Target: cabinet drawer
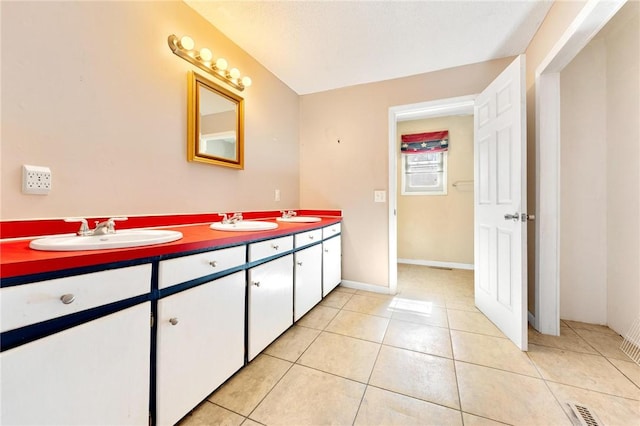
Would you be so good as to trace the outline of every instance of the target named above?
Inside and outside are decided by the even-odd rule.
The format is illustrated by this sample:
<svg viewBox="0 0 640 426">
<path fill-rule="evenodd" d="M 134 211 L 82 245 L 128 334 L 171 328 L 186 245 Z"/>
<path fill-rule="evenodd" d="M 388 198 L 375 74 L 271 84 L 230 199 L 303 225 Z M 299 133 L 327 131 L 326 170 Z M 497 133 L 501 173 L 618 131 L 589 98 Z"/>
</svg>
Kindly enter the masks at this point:
<svg viewBox="0 0 640 426">
<path fill-rule="evenodd" d="M 92 308 L 126 299 L 132 297 L 149 293 L 151 288 L 151 264 L 141 265 L 55 279 L 0 289 L 1 323 L 2 332 Z M 61 300 L 63 296 L 72 301 L 65 303 Z"/>
<path fill-rule="evenodd" d="M 259 242 L 250 244 L 249 247 L 249 262 L 251 262 L 274 256 L 289 251 L 293 249 L 293 236 L 287 236 L 285 237 L 277 238 Z"/>
<path fill-rule="evenodd" d="M 246 246 L 243 245 L 202 253 L 171 259 L 161 261 L 159 267 L 159 287 L 160 289 L 212 274 L 222 272 L 231 268 L 243 265 L 246 261 Z"/>
<path fill-rule="evenodd" d="M 334 235 L 341 233 L 341 223 L 337 223 L 326 227 L 322 229 L 322 239 L 326 239 Z"/>
<path fill-rule="evenodd" d="M 295 235 L 295 247 L 297 248 L 305 246 L 321 240 L 322 238 L 322 232 L 321 228 L 316 230 L 313 230 L 305 232 L 300 233 Z"/>
</svg>

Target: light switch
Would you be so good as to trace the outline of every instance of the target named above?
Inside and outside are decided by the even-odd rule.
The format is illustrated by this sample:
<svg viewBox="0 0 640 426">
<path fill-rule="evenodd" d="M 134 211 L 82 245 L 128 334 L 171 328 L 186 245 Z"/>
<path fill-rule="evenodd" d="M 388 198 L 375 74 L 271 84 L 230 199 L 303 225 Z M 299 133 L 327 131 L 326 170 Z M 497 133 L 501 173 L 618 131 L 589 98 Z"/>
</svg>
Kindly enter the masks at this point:
<svg viewBox="0 0 640 426">
<path fill-rule="evenodd" d="M 386 191 L 384 190 L 374 190 L 374 202 L 378 203 L 382 203 L 386 202 Z"/>
</svg>

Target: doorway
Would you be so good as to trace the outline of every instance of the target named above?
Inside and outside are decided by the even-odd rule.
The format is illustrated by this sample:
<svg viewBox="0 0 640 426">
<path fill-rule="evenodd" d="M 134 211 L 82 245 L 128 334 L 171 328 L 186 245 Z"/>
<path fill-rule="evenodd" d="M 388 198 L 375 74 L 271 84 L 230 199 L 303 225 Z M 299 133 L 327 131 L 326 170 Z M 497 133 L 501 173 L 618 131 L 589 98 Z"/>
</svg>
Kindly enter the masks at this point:
<svg viewBox="0 0 640 426">
<path fill-rule="evenodd" d="M 398 132 L 396 139 L 400 147 L 401 138 L 430 137 L 426 134 L 444 136 L 449 143 L 445 151 L 420 151 L 422 144 L 414 145 L 399 154 L 397 163 L 398 173 L 397 180 L 399 184 L 397 203 L 398 233 L 398 263 L 451 269 L 473 269 L 474 257 L 473 237 L 474 233 L 473 181 L 474 169 L 474 118 L 471 114 L 404 120 L 397 121 Z"/>
<path fill-rule="evenodd" d="M 472 115 L 474 111 L 475 99 L 476 95 L 467 96 L 393 107 L 389 111 L 389 183 L 388 187 L 389 192 L 389 285 L 391 294 L 395 294 L 397 290 L 398 237 L 397 202 L 398 197 L 397 190 L 398 163 L 397 144 L 398 122 L 403 121 L 442 117 L 456 115 Z"/>
<path fill-rule="evenodd" d="M 560 335 L 560 329 L 560 215 L 560 73 L 609 21 L 624 4 L 627 0 L 617 0 L 608 2 L 588 2 L 565 33 L 536 70 L 536 201 L 537 208 L 535 284 L 535 315 L 533 319 L 534 327 L 543 334 Z"/>
</svg>

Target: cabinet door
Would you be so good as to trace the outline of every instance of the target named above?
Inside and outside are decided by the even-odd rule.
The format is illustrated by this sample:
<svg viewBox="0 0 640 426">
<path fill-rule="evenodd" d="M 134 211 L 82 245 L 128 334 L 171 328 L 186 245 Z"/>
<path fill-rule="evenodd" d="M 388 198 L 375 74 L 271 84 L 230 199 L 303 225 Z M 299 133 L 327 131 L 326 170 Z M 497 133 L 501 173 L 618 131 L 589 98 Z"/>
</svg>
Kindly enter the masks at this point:
<svg viewBox="0 0 640 426">
<path fill-rule="evenodd" d="M 0 423 L 8 425 L 32 424 L 81 425 L 103 424 L 118 425 L 139 425 L 148 424 L 149 409 L 150 345 L 150 302 L 146 302 L 1 353 L 0 358 L 2 385 L 2 404 Z"/>
<path fill-rule="evenodd" d="M 293 254 L 282 257 L 249 270 L 248 347 L 248 360 L 252 359 L 289 327 L 293 322 Z"/>
<path fill-rule="evenodd" d="M 341 236 L 337 236 L 324 241 L 323 242 L 323 266 L 322 270 L 323 282 L 323 297 L 333 290 L 341 281 Z"/>
<path fill-rule="evenodd" d="M 211 282 L 167 297 L 158 301 L 157 330 L 156 414 L 156 425 L 170 425 L 175 423 L 192 409 L 228 378 L 244 365 L 244 327 L 245 289 L 244 272 L 239 272 Z"/>
<path fill-rule="evenodd" d="M 319 244 L 297 252 L 294 254 L 295 262 L 295 280 L 294 303 L 294 321 L 297 321 L 312 308 L 322 300 L 322 246 Z"/>
</svg>

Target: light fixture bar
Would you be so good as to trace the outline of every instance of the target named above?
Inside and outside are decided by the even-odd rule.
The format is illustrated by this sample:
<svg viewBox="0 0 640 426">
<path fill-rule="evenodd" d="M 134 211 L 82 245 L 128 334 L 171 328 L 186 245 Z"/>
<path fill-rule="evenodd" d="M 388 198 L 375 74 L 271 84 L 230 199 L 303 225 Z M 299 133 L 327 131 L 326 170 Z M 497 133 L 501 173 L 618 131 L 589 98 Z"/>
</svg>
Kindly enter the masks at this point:
<svg viewBox="0 0 640 426">
<path fill-rule="evenodd" d="M 220 57 L 214 61 L 210 50 L 205 48 L 199 51 L 194 49 L 194 44 L 192 39 L 188 37 L 179 38 L 173 34 L 168 37 L 168 45 L 173 53 L 190 63 L 205 71 L 236 89 L 242 91 L 251 84 L 251 79 L 247 77 L 240 78 L 240 73 L 235 67 L 227 71 L 227 61 Z"/>
</svg>

